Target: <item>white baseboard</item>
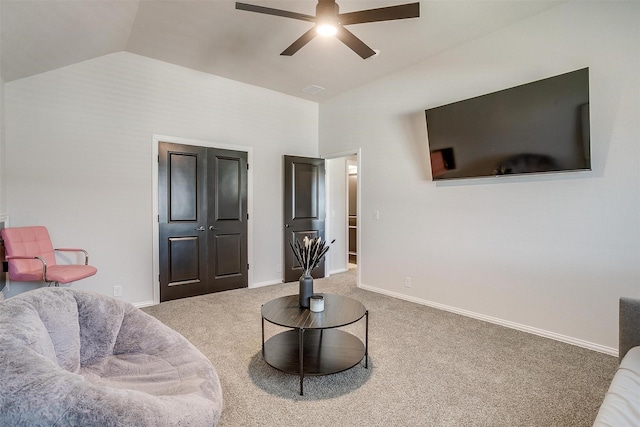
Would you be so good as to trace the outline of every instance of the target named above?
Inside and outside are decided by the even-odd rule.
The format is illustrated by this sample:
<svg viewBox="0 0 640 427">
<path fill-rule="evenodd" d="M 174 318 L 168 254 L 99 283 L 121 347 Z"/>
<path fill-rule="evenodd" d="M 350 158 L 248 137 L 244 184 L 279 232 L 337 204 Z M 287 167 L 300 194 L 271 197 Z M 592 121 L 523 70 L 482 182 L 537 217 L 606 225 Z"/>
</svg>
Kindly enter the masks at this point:
<svg viewBox="0 0 640 427">
<path fill-rule="evenodd" d="M 155 304 L 153 300 L 148 300 L 150 301 L 145 301 L 131 304 L 133 305 L 137 308 L 142 308 L 151 306 L 155 305 Z"/>
<path fill-rule="evenodd" d="M 247 288 L 256 288 L 273 285 L 277 284 L 281 284 L 283 282 L 280 280 L 273 280 L 269 281 L 266 281 L 252 284 Z M 134 303 L 133 304 L 134 306 L 138 308 L 142 308 L 151 306 L 156 305 L 153 300 L 148 300 L 150 301 L 145 301 Z"/>
<path fill-rule="evenodd" d="M 281 279 L 279 280 L 273 280 L 260 282 L 254 283 L 249 286 L 250 289 L 255 288 L 263 287 L 265 286 L 269 286 L 277 284 L 281 284 L 283 283 Z"/>
<path fill-rule="evenodd" d="M 256 288 L 285 283 L 280 279 L 276 279 L 272 280 L 254 283 L 248 286 L 250 288 Z M 330 276 L 336 274 L 343 273 L 348 271 L 348 269 L 335 269 L 337 270 L 333 270 L 329 271 L 328 275 Z"/>
<path fill-rule="evenodd" d="M 419 304 L 480 320 L 547 338 L 617 357 L 618 355 L 618 349 L 609 347 L 541 329 L 477 313 L 414 297 L 362 284 L 358 284 L 359 288 L 381 294 Z"/>
</svg>

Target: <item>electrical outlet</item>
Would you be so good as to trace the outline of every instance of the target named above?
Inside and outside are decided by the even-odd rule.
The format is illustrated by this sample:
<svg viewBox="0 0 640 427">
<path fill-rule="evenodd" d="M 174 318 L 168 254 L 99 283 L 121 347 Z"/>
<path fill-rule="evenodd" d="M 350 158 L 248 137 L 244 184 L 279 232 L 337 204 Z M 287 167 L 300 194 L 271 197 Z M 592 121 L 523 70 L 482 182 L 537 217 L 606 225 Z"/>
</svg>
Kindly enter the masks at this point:
<svg viewBox="0 0 640 427">
<path fill-rule="evenodd" d="M 276 271 L 277 273 L 281 273 L 282 271 L 282 266 L 281 264 L 277 264 L 276 267 Z"/>
<path fill-rule="evenodd" d="M 405 277 L 405 287 L 410 288 L 411 288 L 412 284 L 411 281 L 411 277 Z"/>
<path fill-rule="evenodd" d="M 113 296 L 116 297 L 121 297 L 123 294 L 122 286 L 114 286 L 113 289 Z"/>
<path fill-rule="evenodd" d="M 374 210 L 373 213 L 373 219 L 375 220 L 379 220 L 380 218 L 380 212 L 378 210 Z"/>
</svg>

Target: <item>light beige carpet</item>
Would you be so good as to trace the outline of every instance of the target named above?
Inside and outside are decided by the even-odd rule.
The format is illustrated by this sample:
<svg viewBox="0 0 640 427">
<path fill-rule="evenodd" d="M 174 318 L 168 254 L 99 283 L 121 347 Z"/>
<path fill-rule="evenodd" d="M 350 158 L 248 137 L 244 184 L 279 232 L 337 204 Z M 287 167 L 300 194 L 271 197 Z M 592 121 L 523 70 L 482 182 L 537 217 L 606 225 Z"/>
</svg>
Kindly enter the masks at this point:
<svg viewBox="0 0 640 427">
<path fill-rule="evenodd" d="M 265 363 L 261 355 L 261 304 L 279 296 L 297 294 L 297 283 L 231 291 L 163 303 L 145 310 L 185 336 L 209 358 L 217 369 L 223 387 L 224 405 L 220 426 L 502 426 L 591 426 L 617 365 L 616 358 L 563 343 L 359 289 L 355 285 L 355 273 L 352 271 L 315 281 L 315 291 L 347 295 L 361 301 L 370 312 L 369 349 L 369 370 L 362 363 L 347 371 L 329 376 L 305 378 L 305 396 L 299 396 L 299 377 L 279 372 Z M 347 328 L 364 339 L 364 320 Z M 285 329 L 267 323 L 266 338 Z"/>
</svg>

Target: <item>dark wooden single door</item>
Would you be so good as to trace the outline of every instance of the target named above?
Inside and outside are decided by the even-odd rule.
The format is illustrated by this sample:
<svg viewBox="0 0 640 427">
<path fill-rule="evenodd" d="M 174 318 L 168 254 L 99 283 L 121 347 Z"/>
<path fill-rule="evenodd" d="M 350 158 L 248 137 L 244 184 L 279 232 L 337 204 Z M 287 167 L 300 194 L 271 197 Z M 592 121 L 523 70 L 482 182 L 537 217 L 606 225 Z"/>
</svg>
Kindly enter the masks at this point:
<svg viewBox="0 0 640 427">
<path fill-rule="evenodd" d="M 325 164 L 324 159 L 289 156 L 284 156 L 284 263 L 283 270 L 285 283 L 298 280 L 302 273 L 300 266 L 295 259 L 289 244 L 297 239 L 302 241 L 306 235 L 312 238 L 318 236 L 325 238 Z M 324 259 L 312 273 L 313 278 L 325 277 L 325 264 Z"/>
<path fill-rule="evenodd" d="M 159 246 L 160 300 L 164 301 L 248 286 L 247 244 L 247 154 L 242 152 L 159 142 L 159 153 L 158 183 L 159 191 Z"/>
</svg>

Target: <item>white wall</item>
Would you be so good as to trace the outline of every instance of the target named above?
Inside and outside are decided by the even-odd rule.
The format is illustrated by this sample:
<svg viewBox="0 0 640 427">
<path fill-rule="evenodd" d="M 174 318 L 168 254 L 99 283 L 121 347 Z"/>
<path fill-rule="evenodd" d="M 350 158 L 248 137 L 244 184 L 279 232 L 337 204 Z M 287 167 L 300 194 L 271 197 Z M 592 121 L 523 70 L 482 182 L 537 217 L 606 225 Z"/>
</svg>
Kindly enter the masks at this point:
<svg viewBox="0 0 640 427">
<path fill-rule="evenodd" d="M 5 132 L 4 117 L 4 81 L 2 76 L 0 73 L 0 220 L 6 220 L 5 199 L 5 191 L 4 187 L 5 183 L 4 173 L 5 155 L 5 140 L 4 136 Z M 0 300 L 3 299 L 8 292 L 5 281 L 5 283 L 0 283 Z"/>
<path fill-rule="evenodd" d="M 2 67 L 0 66 L 0 215 L 6 214 L 5 185 L 4 171 L 5 157 L 5 119 L 4 96 L 4 78 L 2 75 Z M 0 6 L 0 17 L 1 19 L 2 9 Z M 0 41 L 0 52 L 2 51 L 1 40 Z M 0 64 L 1 66 L 1 58 L 0 60 Z"/>
<path fill-rule="evenodd" d="M 5 179 L 5 119 L 4 96 L 4 79 L 2 74 L 1 57 L 0 59 L 0 221 L 6 222 L 7 218 L 6 213 L 6 202 Z M 6 282 L 0 284 L 0 300 L 4 298 L 8 291 L 6 286 Z M 0 19 L 1 21 L 2 9 L 0 6 Z M 2 44 L 0 39 L 0 53 L 2 50 Z"/>
<path fill-rule="evenodd" d="M 422 63 L 320 104 L 320 154 L 362 147 L 362 213 L 360 257 L 361 285 L 378 291 L 468 314 L 615 354 L 617 347 L 617 306 L 620 295 L 640 297 L 640 50 L 640 2 L 581 2 L 566 3 L 507 28 L 442 53 Z M 439 185 L 431 181 L 424 109 L 429 108 L 589 66 L 590 70 L 592 172 L 458 181 Z M 380 210 L 380 220 L 373 221 L 371 211 Z M 412 277 L 412 288 L 404 287 L 405 277 Z"/>
<path fill-rule="evenodd" d="M 47 224 L 55 246 L 82 246 L 90 252 L 92 264 L 98 267 L 98 274 L 76 285 L 112 296 L 113 285 L 123 285 L 123 300 L 145 304 L 153 299 L 152 254 L 152 140 L 154 134 L 173 136 L 253 148 L 253 224 L 252 285 L 282 281 L 277 269 L 282 253 L 282 154 L 317 156 L 318 104 L 123 52 L 102 57 L 64 68 L 5 84 L 6 111 L 7 203 L 12 226 Z M 11 294 L 23 289 L 12 283 Z"/>
<path fill-rule="evenodd" d="M 5 179 L 5 119 L 4 96 L 4 81 L 1 74 L 0 77 L 0 215 L 6 214 L 6 202 Z"/>
</svg>

